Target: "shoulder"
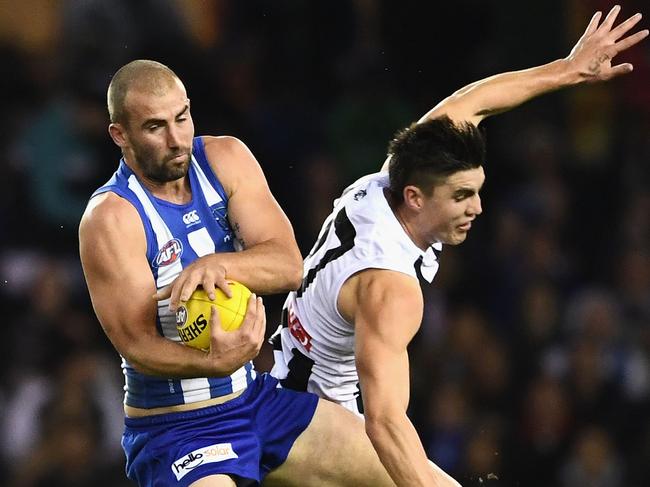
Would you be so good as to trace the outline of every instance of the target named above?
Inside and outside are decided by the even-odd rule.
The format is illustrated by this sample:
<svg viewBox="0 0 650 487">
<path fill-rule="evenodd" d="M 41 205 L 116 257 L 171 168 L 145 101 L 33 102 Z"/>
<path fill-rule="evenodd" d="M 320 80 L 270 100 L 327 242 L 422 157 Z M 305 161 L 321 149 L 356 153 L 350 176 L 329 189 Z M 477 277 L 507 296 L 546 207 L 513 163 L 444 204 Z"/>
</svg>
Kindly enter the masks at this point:
<svg viewBox="0 0 650 487">
<path fill-rule="evenodd" d="M 251 157 L 252 155 L 246 144 L 236 137 L 230 136 L 202 136 L 201 138 L 203 142 L 206 154 L 211 163 L 218 161 L 236 159 L 246 159 Z"/>
<path fill-rule="evenodd" d="M 348 279 L 342 289 L 339 298 L 339 306 L 345 315 L 355 322 L 360 313 L 366 316 L 371 316 L 390 313 L 397 315 L 401 313 L 410 313 L 414 310 L 420 314 L 423 306 L 423 295 L 417 279 L 411 276 L 398 271 L 376 268 L 368 268 L 358 272 Z"/>
<path fill-rule="evenodd" d="M 232 194 L 241 184 L 252 184 L 258 181 L 263 184 L 266 182 L 258 162 L 244 142 L 233 136 L 202 136 L 206 157 L 210 166 L 228 193 Z"/>
<path fill-rule="evenodd" d="M 359 300 L 368 300 L 377 304 L 382 303 L 385 305 L 389 303 L 399 302 L 406 305 L 415 306 L 421 306 L 423 302 L 423 296 L 417 279 L 409 275 L 399 271 L 384 269 L 367 269 L 357 274 L 358 296 Z"/>
<path fill-rule="evenodd" d="M 370 333 L 374 335 L 383 335 L 394 344 L 403 341 L 408 343 L 421 324 L 423 312 L 423 295 L 417 279 L 399 272 L 381 269 L 367 269 L 355 276 L 354 293 L 350 297 L 354 298 L 346 303 L 354 302 L 347 310 L 353 320 L 358 335 L 363 335 L 362 340 Z"/>
<path fill-rule="evenodd" d="M 134 206 L 126 199 L 112 192 L 107 192 L 91 198 L 81 219 L 79 228 L 80 238 L 92 239 L 116 234 L 123 235 L 133 235 L 130 231 L 137 231 L 138 226 L 142 228 L 138 212 Z"/>
</svg>

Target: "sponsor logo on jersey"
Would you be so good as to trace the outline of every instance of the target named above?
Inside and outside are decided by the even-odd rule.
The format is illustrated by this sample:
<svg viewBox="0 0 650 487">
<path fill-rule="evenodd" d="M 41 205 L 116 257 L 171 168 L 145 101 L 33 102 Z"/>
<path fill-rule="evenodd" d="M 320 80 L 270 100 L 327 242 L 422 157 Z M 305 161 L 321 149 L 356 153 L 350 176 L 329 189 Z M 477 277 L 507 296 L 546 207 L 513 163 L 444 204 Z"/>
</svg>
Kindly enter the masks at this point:
<svg viewBox="0 0 650 487">
<path fill-rule="evenodd" d="M 220 443 L 197 449 L 174 461 L 171 466 L 172 471 L 178 481 L 194 469 L 201 465 L 209 463 L 219 462 L 230 459 L 238 458 L 238 456 L 234 451 L 231 443 Z"/>
<path fill-rule="evenodd" d="M 172 239 L 162 246 L 155 258 L 153 263 L 157 267 L 161 267 L 169 265 L 177 261 L 181 257 L 183 250 L 182 243 L 177 239 Z"/>
<path fill-rule="evenodd" d="M 309 353 L 312 347 L 312 338 L 309 334 L 303 327 L 298 318 L 293 311 L 291 307 L 289 307 L 288 320 L 288 327 L 290 332 L 292 336 L 298 340 Z"/>
<path fill-rule="evenodd" d="M 200 222 L 200 218 L 197 212 L 197 210 L 193 210 L 189 212 L 184 214 L 182 218 L 183 222 L 185 223 L 187 227 L 194 225 Z"/>
<path fill-rule="evenodd" d="M 197 338 L 201 334 L 208 324 L 208 321 L 204 315 L 205 314 L 200 314 L 191 324 L 185 327 L 178 324 L 178 316 L 177 319 L 177 324 L 179 335 L 183 342 L 189 342 Z"/>
</svg>

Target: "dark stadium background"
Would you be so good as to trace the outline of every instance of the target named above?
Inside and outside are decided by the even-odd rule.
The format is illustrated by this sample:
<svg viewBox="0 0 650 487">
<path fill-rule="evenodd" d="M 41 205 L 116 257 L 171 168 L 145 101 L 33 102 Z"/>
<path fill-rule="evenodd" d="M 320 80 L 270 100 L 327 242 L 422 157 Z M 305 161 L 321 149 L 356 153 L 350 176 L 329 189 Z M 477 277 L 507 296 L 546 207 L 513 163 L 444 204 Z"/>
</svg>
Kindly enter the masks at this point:
<svg viewBox="0 0 650 487">
<path fill-rule="evenodd" d="M 122 379 L 117 356 L 94 318 L 78 261 L 76 231 L 88 195 L 114 172 L 119 154 L 106 133 L 105 88 L 116 67 L 143 56 L 169 64 L 184 81 L 191 97 L 197 134 L 231 134 L 243 139 L 261 162 L 272 189 L 292 221 L 302 250 L 306 254 L 335 195 L 356 177 L 380 168 L 390 136 L 461 85 L 498 72 L 534 66 L 567 55 L 594 11 L 612 6 L 600 0 L 329 1 L 1 0 L 0 15 L 2 176 L 0 180 L 0 299 L 4 327 L 0 347 L 0 484 L 10 486 L 126 486 L 120 447 Z M 552 94 L 487 122 L 488 151 L 482 215 L 464 246 L 446 249 L 435 285 L 427 290 L 424 326 L 411 347 L 412 375 L 411 414 L 429 455 L 467 486 L 578 487 L 643 487 L 650 482 L 650 41 L 622 56 L 635 64 L 635 73 L 610 83 Z M 282 296 L 267 298 L 270 334 L 278 319 Z M 646 0 L 623 0 L 622 18 L 644 8 L 650 17 Z M 268 345 L 257 360 L 258 370 L 268 370 L 272 361 Z"/>
</svg>

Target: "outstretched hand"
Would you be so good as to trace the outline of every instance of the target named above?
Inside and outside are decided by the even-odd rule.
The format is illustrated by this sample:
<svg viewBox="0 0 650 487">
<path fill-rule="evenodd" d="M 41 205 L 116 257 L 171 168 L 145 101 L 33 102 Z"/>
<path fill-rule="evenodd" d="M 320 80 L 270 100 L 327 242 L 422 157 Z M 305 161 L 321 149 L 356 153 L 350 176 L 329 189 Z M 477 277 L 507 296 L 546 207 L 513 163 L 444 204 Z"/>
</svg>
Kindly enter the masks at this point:
<svg viewBox="0 0 650 487">
<path fill-rule="evenodd" d="M 592 18 L 586 30 L 566 59 L 578 71 L 583 82 L 591 82 L 604 81 L 632 71 L 634 67 L 629 63 L 624 63 L 617 65 L 612 64 L 614 57 L 621 52 L 633 46 L 648 36 L 649 30 L 643 30 L 630 35 L 626 34 L 643 18 L 640 13 L 635 14 L 614 28 L 615 21 L 621 9 L 617 4 L 611 10 L 601 24 L 602 12 L 596 12 Z"/>
</svg>

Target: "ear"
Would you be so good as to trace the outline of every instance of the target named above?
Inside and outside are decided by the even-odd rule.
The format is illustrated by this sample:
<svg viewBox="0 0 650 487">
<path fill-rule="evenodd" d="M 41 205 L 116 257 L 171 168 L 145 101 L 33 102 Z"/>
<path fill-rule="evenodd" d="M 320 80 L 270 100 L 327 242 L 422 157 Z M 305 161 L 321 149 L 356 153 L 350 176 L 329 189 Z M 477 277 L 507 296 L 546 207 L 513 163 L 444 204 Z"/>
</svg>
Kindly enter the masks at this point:
<svg viewBox="0 0 650 487">
<path fill-rule="evenodd" d="M 117 123 L 111 123 L 108 128 L 108 131 L 110 136 L 116 145 L 118 145 L 121 149 L 127 145 L 127 137 L 124 128 L 121 124 Z"/>
<path fill-rule="evenodd" d="M 416 186 L 412 185 L 408 185 L 404 187 L 403 192 L 404 204 L 409 208 L 415 210 L 419 210 L 423 207 L 424 199 L 424 195 L 422 191 Z"/>
</svg>

